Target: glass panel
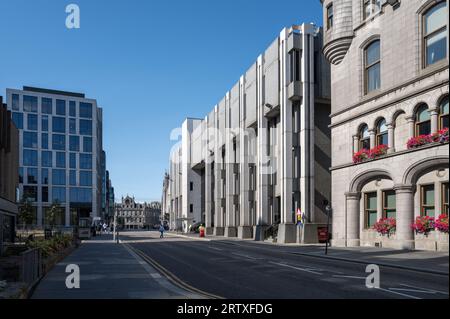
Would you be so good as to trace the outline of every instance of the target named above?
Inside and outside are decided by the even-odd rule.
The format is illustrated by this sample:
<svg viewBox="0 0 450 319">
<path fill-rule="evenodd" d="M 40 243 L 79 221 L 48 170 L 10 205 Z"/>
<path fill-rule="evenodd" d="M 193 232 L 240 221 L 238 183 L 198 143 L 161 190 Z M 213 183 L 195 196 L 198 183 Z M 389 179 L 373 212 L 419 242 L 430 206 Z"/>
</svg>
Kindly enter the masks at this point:
<svg viewBox="0 0 450 319">
<path fill-rule="evenodd" d="M 92 135 L 92 121 L 90 120 L 81 120 L 80 119 L 79 124 L 80 135 Z"/>
<path fill-rule="evenodd" d="M 53 102 L 53 100 L 49 98 L 42 98 L 41 101 L 41 110 L 43 114 L 52 114 Z"/>
<path fill-rule="evenodd" d="M 80 169 L 92 169 L 92 155 L 88 154 L 81 154 L 79 155 L 80 159 Z"/>
<path fill-rule="evenodd" d="M 362 127 L 360 135 L 361 139 L 370 138 L 370 136 L 368 126 L 364 125 L 366 126 Z"/>
<path fill-rule="evenodd" d="M 36 131 L 38 128 L 38 119 L 37 115 L 33 114 L 27 114 L 27 128 L 28 130 L 32 130 Z"/>
<path fill-rule="evenodd" d="M 83 152 L 88 153 L 92 153 L 92 138 L 90 137 L 84 137 L 83 140 Z"/>
<path fill-rule="evenodd" d="M 69 119 L 69 128 L 70 134 L 77 134 L 76 129 L 76 119 L 71 119 L 73 118 Z"/>
<path fill-rule="evenodd" d="M 52 139 L 52 145 L 54 150 L 65 150 L 65 135 L 61 135 L 53 134 Z"/>
<path fill-rule="evenodd" d="M 445 98 L 441 101 L 440 111 L 441 115 L 448 114 L 449 114 L 449 98 L 447 97 Z"/>
<path fill-rule="evenodd" d="M 48 134 L 46 133 L 42 133 L 41 138 L 41 148 L 43 149 L 47 149 L 49 148 L 48 143 Z"/>
<path fill-rule="evenodd" d="M 418 130 L 417 134 L 420 135 L 427 135 L 431 134 L 431 121 L 427 121 L 427 122 L 422 123 L 417 126 Z"/>
<path fill-rule="evenodd" d="M 19 95 L 17 94 L 12 94 L 12 109 L 15 110 L 19 110 Z"/>
<path fill-rule="evenodd" d="M 424 208 L 424 216 L 435 217 L 435 211 L 434 207 L 430 208 Z"/>
<path fill-rule="evenodd" d="M 395 220 L 396 216 L 396 210 L 386 210 L 386 218 L 394 218 Z"/>
<path fill-rule="evenodd" d="M 431 119 L 430 113 L 428 112 L 428 108 L 425 106 L 421 106 L 417 112 L 417 121 L 422 122 L 427 121 Z"/>
<path fill-rule="evenodd" d="M 26 148 L 37 148 L 38 146 L 38 136 L 36 132 L 31 132 L 25 131 L 23 134 L 23 146 Z"/>
<path fill-rule="evenodd" d="M 383 134 L 379 136 L 378 137 L 378 145 L 388 145 L 388 134 L 386 133 L 384 134 Z"/>
<path fill-rule="evenodd" d="M 12 115 L 12 119 L 17 129 L 23 129 L 23 113 L 14 112 Z"/>
<path fill-rule="evenodd" d="M 396 208 L 396 195 L 394 191 L 390 191 L 392 192 L 385 192 L 385 207 L 388 208 Z"/>
<path fill-rule="evenodd" d="M 85 118 L 92 118 L 92 111 L 93 107 L 91 103 L 86 103 L 80 102 L 79 109 L 80 107 L 80 112 L 79 116 Z"/>
<path fill-rule="evenodd" d="M 80 186 L 92 186 L 92 172 L 90 171 L 80 171 Z"/>
<path fill-rule="evenodd" d="M 66 125 L 65 118 L 59 117 L 58 117 L 53 117 L 52 122 L 52 131 L 58 133 L 64 133 L 66 132 L 65 123 Z"/>
<path fill-rule="evenodd" d="M 41 127 L 42 131 L 48 131 L 49 127 L 48 125 L 49 121 L 48 120 L 48 116 L 46 115 L 42 115 L 41 122 Z"/>
<path fill-rule="evenodd" d="M 41 172 L 41 180 L 42 184 L 47 185 L 49 184 L 49 170 L 47 169 L 42 169 Z"/>
<path fill-rule="evenodd" d="M 70 151 L 73 151 L 78 152 L 80 149 L 80 140 L 79 136 L 70 136 Z"/>
<path fill-rule="evenodd" d="M 30 112 L 37 113 L 37 109 L 38 101 L 37 97 L 24 95 L 23 98 L 23 108 L 24 112 Z"/>
<path fill-rule="evenodd" d="M 20 167 L 19 170 L 19 183 L 23 183 L 24 172 L 24 168 L 22 167 Z"/>
<path fill-rule="evenodd" d="M 388 131 L 387 124 L 386 126 L 386 122 L 384 119 L 382 120 L 378 123 L 378 133 L 384 133 Z"/>
<path fill-rule="evenodd" d="M 48 196 L 48 187 L 42 187 L 42 202 L 48 202 L 49 197 Z"/>
<path fill-rule="evenodd" d="M 427 65 L 433 64 L 446 58 L 447 46 L 447 32 L 448 31 L 444 30 L 426 39 L 426 59 Z"/>
<path fill-rule="evenodd" d="M 74 169 L 77 168 L 76 165 L 76 153 L 70 153 L 69 164 L 70 164 L 70 168 Z"/>
<path fill-rule="evenodd" d="M 65 168 L 66 166 L 66 158 L 65 153 L 61 152 L 57 152 L 56 155 L 56 167 L 61 168 Z"/>
<path fill-rule="evenodd" d="M 43 151 L 42 154 L 42 166 L 45 167 L 52 167 L 52 152 L 47 151 Z"/>
<path fill-rule="evenodd" d="M 69 101 L 69 115 L 72 117 L 76 117 L 76 102 L 74 101 Z"/>
<path fill-rule="evenodd" d="M 77 186 L 76 177 L 76 171 L 72 170 L 69 173 L 69 182 L 71 186 Z"/>
<path fill-rule="evenodd" d="M 424 187 L 424 201 L 423 203 L 427 206 L 434 206 L 435 196 L 434 187 L 433 185 L 429 185 Z"/>
<path fill-rule="evenodd" d="M 380 41 L 378 40 L 373 42 L 367 47 L 366 52 L 366 65 L 368 66 L 380 60 Z"/>
<path fill-rule="evenodd" d="M 64 203 L 66 200 L 66 189 L 63 187 L 53 187 L 52 190 L 52 201 L 58 200 L 60 203 Z"/>
<path fill-rule="evenodd" d="M 30 184 L 38 184 L 38 172 L 37 168 L 27 168 L 27 183 Z"/>
<path fill-rule="evenodd" d="M 380 73 L 380 65 L 379 63 L 375 65 L 374 65 L 368 69 L 367 81 L 368 81 L 367 85 L 369 86 L 367 88 L 368 92 L 369 92 L 380 89 L 381 84 Z"/>
<path fill-rule="evenodd" d="M 66 114 L 66 101 L 64 100 L 58 100 L 57 98 L 56 103 L 56 114 L 59 115 L 65 116 Z"/>
<path fill-rule="evenodd" d="M 376 210 L 377 208 L 377 194 L 375 193 L 369 193 L 371 194 L 367 194 L 367 209 L 372 210 Z"/>
<path fill-rule="evenodd" d="M 37 151 L 24 149 L 23 152 L 23 164 L 26 166 L 37 166 Z"/>
<path fill-rule="evenodd" d="M 377 213 L 376 211 L 374 212 L 372 211 L 368 213 L 368 227 L 373 227 L 377 221 Z"/>
<path fill-rule="evenodd" d="M 66 183 L 66 174 L 65 170 L 55 169 L 53 169 L 52 174 L 52 184 L 55 185 L 65 185 Z"/>
<path fill-rule="evenodd" d="M 447 21 L 447 17 L 446 2 L 444 1 L 430 9 L 425 15 L 425 34 L 429 34 L 437 30 L 446 25 Z"/>
</svg>

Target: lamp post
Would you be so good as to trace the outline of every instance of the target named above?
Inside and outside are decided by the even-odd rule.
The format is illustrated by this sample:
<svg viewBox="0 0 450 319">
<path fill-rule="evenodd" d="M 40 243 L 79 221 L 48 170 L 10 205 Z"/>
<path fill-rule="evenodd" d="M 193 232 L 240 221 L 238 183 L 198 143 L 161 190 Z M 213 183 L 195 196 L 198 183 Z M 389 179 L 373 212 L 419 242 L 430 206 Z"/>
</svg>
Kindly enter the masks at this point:
<svg viewBox="0 0 450 319">
<path fill-rule="evenodd" d="M 327 235 L 326 244 L 325 255 L 329 254 L 328 253 L 328 249 L 330 236 L 329 232 L 330 226 L 330 218 L 332 211 L 332 207 L 330 203 L 328 203 L 326 204 L 327 218 Z"/>
</svg>

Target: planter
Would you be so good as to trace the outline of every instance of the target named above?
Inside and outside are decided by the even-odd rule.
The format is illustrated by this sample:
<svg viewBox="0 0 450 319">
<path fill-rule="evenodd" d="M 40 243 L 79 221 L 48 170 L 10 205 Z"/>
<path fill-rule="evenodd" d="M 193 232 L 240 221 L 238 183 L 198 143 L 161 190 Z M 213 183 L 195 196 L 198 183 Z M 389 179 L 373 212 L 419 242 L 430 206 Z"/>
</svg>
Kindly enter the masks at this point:
<svg viewBox="0 0 450 319">
<path fill-rule="evenodd" d="M 407 143 L 407 145 L 408 149 L 419 148 L 419 147 L 433 143 L 448 143 L 449 141 L 449 130 L 450 129 L 446 128 L 444 129 L 439 131 L 435 133 L 427 135 L 422 135 L 415 137 L 411 138 Z"/>
<path fill-rule="evenodd" d="M 386 155 L 389 148 L 387 145 L 380 145 L 370 150 L 364 149 L 354 154 L 353 159 L 353 164 L 357 164 L 375 159 L 383 156 Z"/>
</svg>

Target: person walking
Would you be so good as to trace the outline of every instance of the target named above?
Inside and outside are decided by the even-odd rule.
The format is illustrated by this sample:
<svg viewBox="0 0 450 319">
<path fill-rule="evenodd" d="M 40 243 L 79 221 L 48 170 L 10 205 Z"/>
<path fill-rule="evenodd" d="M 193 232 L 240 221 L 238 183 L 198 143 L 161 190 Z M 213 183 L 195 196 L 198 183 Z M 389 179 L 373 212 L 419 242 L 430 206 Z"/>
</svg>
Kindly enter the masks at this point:
<svg viewBox="0 0 450 319">
<path fill-rule="evenodd" d="M 163 237 L 164 239 L 164 234 L 165 230 L 164 226 L 161 224 L 159 229 L 160 235 L 161 240 Z"/>
</svg>

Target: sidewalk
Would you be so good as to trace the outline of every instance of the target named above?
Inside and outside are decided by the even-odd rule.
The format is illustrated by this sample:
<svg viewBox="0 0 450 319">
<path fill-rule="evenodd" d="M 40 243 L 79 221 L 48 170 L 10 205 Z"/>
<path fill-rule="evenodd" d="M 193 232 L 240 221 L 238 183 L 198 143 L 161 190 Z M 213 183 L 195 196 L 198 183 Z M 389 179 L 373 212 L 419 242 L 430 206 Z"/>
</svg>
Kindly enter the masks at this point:
<svg viewBox="0 0 450 319">
<path fill-rule="evenodd" d="M 180 299 L 198 298 L 198 296 L 176 287 L 134 253 L 124 246 L 113 242 L 111 235 L 104 235 L 89 241 L 83 242 L 80 247 L 60 263 L 55 266 L 41 281 L 32 295 L 32 299 L 169 299 L 173 298 Z M 66 265 L 75 264 L 80 267 L 80 289 L 68 289 L 65 284 L 66 278 L 69 274 L 65 273 Z"/>
<path fill-rule="evenodd" d="M 324 258 L 342 261 L 365 264 L 374 264 L 401 269 L 418 271 L 427 273 L 449 275 L 449 252 L 415 251 L 397 250 L 384 248 L 368 247 L 357 247 L 347 248 L 329 247 L 328 251 L 328 255 L 325 255 L 325 248 L 324 244 L 307 245 L 293 244 L 278 244 L 270 242 L 259 242 L 249 239 L 243 240 L 235 238 L 230 238 L 214 236 L 207 236 L 207 238 L 199 238 L 199 234 L 180 234 L 169 232 L 168 235 L 198 240 L 209 241 L 219 241 L 237 245 L 268 246 L 277 247 L 277 250 L 292 254 L 320 258 Z"/>
</svg>

